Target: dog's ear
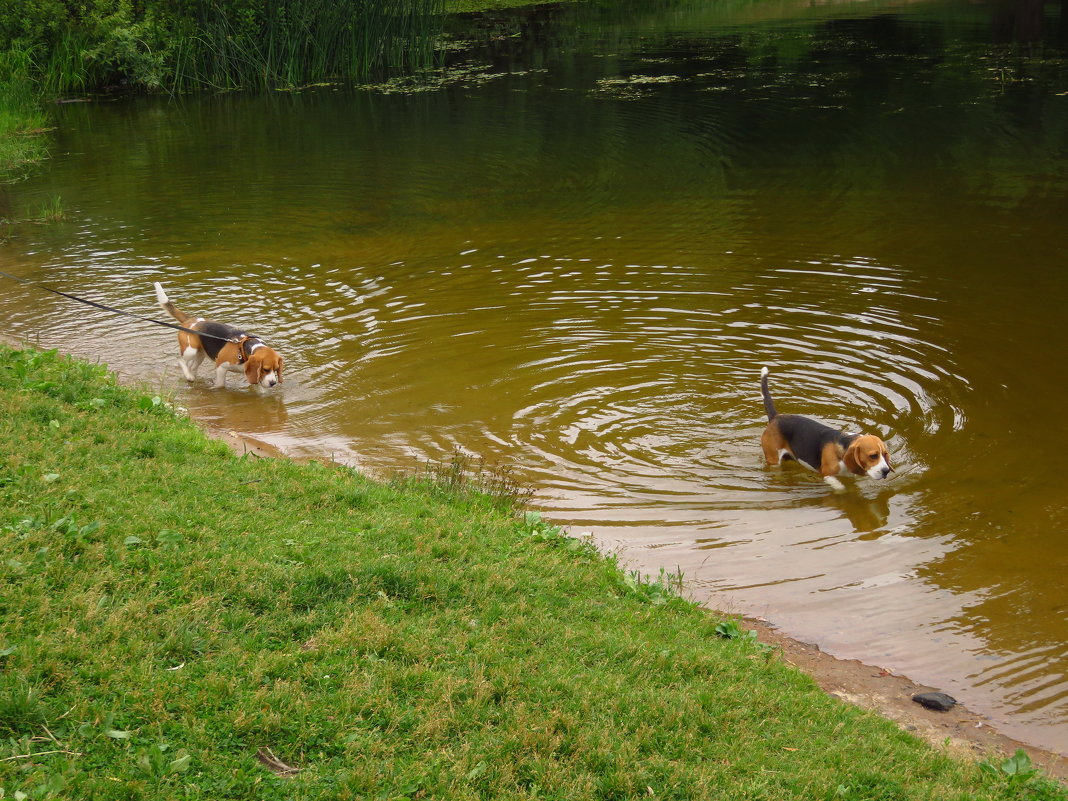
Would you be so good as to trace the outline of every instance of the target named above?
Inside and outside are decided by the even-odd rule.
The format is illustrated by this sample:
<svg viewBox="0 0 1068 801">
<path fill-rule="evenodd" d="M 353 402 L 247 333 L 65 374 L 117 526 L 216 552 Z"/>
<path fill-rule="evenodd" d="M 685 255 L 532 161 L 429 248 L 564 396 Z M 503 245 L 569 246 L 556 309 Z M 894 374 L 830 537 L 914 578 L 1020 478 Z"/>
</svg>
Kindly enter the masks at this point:
<svg viewBox="0 0 1068 801">
<path fill-rule="evenodd" d="M 846 449 L 843 456 L 843 461 L 847 469 L 853 474 L 860 475 L 864 473 L 863 469 L 860 465 L 857 458 L 857 440 L 854 440 Z"/>
<path fill-rule="evenodd" d="M 258 385 L 262 375 L 262 358 L 257 354 L 255 354 L 245 362 L 244 369 L 247 381 L 251 385 Z"/>
<path fill-rule="evenodd" d="M 277 375 L 278 383 L 282 383 L 282 373 L 284 360 L 280 355 L 278 358 L 276 370 Z"/>
</svg>

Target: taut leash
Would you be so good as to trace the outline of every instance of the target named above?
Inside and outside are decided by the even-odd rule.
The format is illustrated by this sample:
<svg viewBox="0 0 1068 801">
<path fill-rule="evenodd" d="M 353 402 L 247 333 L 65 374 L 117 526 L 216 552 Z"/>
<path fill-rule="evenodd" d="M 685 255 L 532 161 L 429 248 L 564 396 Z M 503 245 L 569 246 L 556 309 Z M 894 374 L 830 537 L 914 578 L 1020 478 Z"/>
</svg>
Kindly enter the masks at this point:
<svg viewBox="0 0 1068 801">
<path fill-rule="evenodd" d="M 0 275 L 26 285 L 32 286 L 75 301 L 90 306 L 110 312 L 146 322 L 197 335 L 197 336 L 210 338 L 228 342 L 241 343 L 239 339 L 223 337 L 184 327 L 176 324 L 141 316 L 73 295 L 8 273 L 0 271 Z"/>
</svg>

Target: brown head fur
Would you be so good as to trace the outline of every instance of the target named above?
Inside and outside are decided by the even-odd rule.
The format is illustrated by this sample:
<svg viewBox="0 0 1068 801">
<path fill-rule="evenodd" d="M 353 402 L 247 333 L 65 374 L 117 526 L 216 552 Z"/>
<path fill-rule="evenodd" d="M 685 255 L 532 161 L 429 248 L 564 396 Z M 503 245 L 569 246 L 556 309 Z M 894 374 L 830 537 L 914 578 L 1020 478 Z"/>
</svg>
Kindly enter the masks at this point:
<svg viewBox="0 0 1068 801">
<path fill-rule="evenodd" d="M 888 451 L 886 445 L 880 438 L 873 435 L 862 435 L 855 438 L 843 454 L 843 461 L 852 474 L 863 475 L 879 462 L 880 458 L 884 458 L 888 467 L 892 470 Z"/>
<path fill-rule="evenodd" d="M 282 383 L 282 369 L 283 361 L 281 356 L 271 348 L 264 346 L 257 349 L 247 360 L 244 365 L 244 370 L 248 383 L 253 385 L 258 384 L 265 373 L 275 369 L 279 383 Z"/>
</svg>

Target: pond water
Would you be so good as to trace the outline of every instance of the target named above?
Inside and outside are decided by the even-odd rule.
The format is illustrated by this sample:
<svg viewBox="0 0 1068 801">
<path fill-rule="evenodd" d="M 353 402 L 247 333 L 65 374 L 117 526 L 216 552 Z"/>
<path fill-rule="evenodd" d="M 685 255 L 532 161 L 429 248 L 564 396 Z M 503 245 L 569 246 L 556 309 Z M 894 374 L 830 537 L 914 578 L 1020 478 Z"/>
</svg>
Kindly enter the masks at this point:
<svg viewBox="0 0 1068 801">
<path fill-rule="evenodd" d="M 681 570 L 690 593 L 719 609 L 764 616 L 790 634 L 948 691 L 1013 735 L 1068 754 L 1068 484 L 1065 480 L 1065 221 L 1068 217 L 1068 17 L 1058 6 L 1037 4 L 732 2 L 565 5 L 458 22 L 448 65 L 420 84 L 397 80 L 366 88 L 332 86 L 260 97 L 233 95 L 57 104 L 54 159 L 26 182 L 4 189 L 0 203 L 22 210 L 60 197 L 67 219 L 50 225 L 21 225 L 0 248 L 0 269 L 133 313 L 160 318 L 151 284 L 162 280 L 179 308 L 253 329 L 284 353 L 288 367 L 282 391 L 261 396 L 240 387 L 186 386 L 176 366 L 173 333 L 0 278 L 0 308 L 7 332 L 94 358 L 173 393 L 201 421 L 262 439 L 294 455 L 330 456 L 376 471 L 411 467 L 461 451 L 515 469 L 550 517 L 592 535 L 642 573 Z M 804 469 L 765 467 L 758 444 L 764 421 L 757 383 L 765 364 L 780 408 L 886 438 L 898 471 L 886 482 L 859 479 L 837 494 Z"/>
</svg>

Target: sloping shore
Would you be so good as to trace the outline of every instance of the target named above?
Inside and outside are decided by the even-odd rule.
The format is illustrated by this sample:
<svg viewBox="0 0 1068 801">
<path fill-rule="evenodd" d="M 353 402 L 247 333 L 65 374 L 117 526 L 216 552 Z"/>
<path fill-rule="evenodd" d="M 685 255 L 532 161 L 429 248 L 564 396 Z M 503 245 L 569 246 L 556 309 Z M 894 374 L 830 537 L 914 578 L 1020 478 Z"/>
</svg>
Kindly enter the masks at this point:
<svg viewBox="0 0 1068 801">
<path fill-rule="evenodd" d="M 1050 776 L 1068 781 L 1068 759 L 1056 753 L 1024 743 L 1001 732 L 985 718 L 959 703 L 950 710 L 943 712 L 928 709 L 911 700 L 913 695 L 938 689 L 918 684 L 907 677 L 855 660 L 843 660 L 821 651 L 818 645 L 794 639 L 765 620 L 746 618 L 745 625 L 757 631 L 761 641 L 779 650 L 784 660 L 811 676 L 825 692 L 846 702 L 886 717 L 914 735 L 921 737 L 935 747 L 946 748 L 964 758 L 987 759 L 1022 749 Z M 206 433 L 225 442 L 239 455 L 248 454 L 268 458 L 287 458 L 285 454 L 270 444 L 234 431 L 213 430 L 205 426 Z"/>
<path fill-rule="evenodd" d="M 502 546 L 491 546 L 490 551 L 477 553 L 470 549 L 475 545 L 475 538 L 467 538 L 465 532 L 471 525 L 467 514 L 446 522 L 443 519 L 427 528 L 424 521 L 408 513 L 399 514 L 399 509 L 389 514 L 389 524 L 392 531 L 405 533 L 410 527 L 423 533 L 418 536 L 417 549 L 407 551 L 414 562 L 427 565 L 418 569 L 443 571 L 450 568 L 444 563 L 439 564 L 438 557 L 450 553 L 449 541 L 456 541 L 456 548 L 466 549 L 464 565 L 456 564 L 460 568 L 459 576 L 464 577 L 464 581 L 455 581 L 453 593 L 468 593 L 467 582 L 481 583 L 482 577 L 493 577 L 492 580 L 513 582 L 508 584 L 511 596 L 519 598 L 525 615 L 530 601 L 522 598 L 536 599 L 542 604 L 546 598 L 560 599 L 573 616 L 580 608 L 584 614 L 611 615 L 605 621 L 610 626 L 602 631 L 607 640 L 597 641 L 594 652 L 584 658 L 577 651 L 561 651 L 558 644 L 545 651 L 545 660 L 552 660 L 554 654 L 565 653 L 567 664 L 601 664 L 610 665 L 625 657 L 627 662 L 633 661 L 633 668 L 647 673 L 641 673 L 641 683 L 653 676 L 661 683 L 655 686 L 660 690 L 647 698 L 656 704 L 631 710 L 619 709 L 619 712 L 630 714 L 638 712 L 638 718 L 644 721 L 640 729 L 635 729 L 634 735 L 641 733 L 646 740 L 654 732 L 674 733 L 681 726 L 692 728 L 693 737 L 687 740 L 687 748 L 678 752 L 678 754 L 690 754 L 690 748 L 710 749 L 711 760 L 708 764 L 699 754 L 694 764 L 688 770 L 697 771 L 693 775 L 702 775 L 708 781 L 720 781 L 723 777 L 719 775 L 725 769 L 734 770 L 743 765 L 750 765 L 749 770 L 756 770 L 761 777 L 759 787 L 763 788 L 765 781 L 788 782 L 778 787 L 781 791 L 791 785 L 786 777 L 796 770 L 806 770 L 806 765 L 819 771 L 810 774 L 812 778 L 803 780 L 826 788 L 829 781 L 836 781 L 841 774 L 844 782 L 856 770 L 875 771 L 862 776 L 854 775 L 854 781 L 876 781 L 873 776 L 878 775 L 878 782 L 912 782 L 910 791 L 919 791 L 915 781 L 930 782 L 935 774 L 927 773 L 938 763 L 942 769 L 962 770 L 945 759 L 936 759 L 935 752 L 947 752 L 953 755 L 993 756 L 995 752 L 1013 752 L 1019 745 L 1011 740 L 989 731 L 989 726 L 975 726 L 978 721 L 966 711 L 959 708 L 952 713 L 927 713 L 907 700 L 915 690 L 905 678 L 894 677 L 869 666 L 828 658 L 812 646 L 805 646 L 761 624 L 764 640 L 781 649 L 782 660 L 814 678 L 826 692 L 867 709 L 874 709 L 907 730 L 936 744 L 939 748 L 920 757 L 921 774 L 905 776 L 913 769 L 895 756 L 884 767 L 865 766 L 865 755 L 894 746 L 906 747 L 907 738 L 898 738 L 891 727 L 873 716 L 860 717 L 847 715 L 842 705 L 831 704 L 806 681 L 780 690 L 785 694 L 768 697 L 772 684 L 786 680 L 775 656 L 768 657 L 755 651 L 747 656 L 744 650 L 733 655 L 727 653 L 731 649 L 699 636 L 694 639 L 695 629 L 710 630 L 715 622 L 705 623 L 702 612 L 693 609 L 673 611 L 674 607 L 666 610 L 666 616 L 660 616 L 656 607 L 638 603 L 637 606 L 624 594 L 625 607 L 618 607 L 619 600 L 609 600 L 602 592 L 588 593 L 588 587 L 576 584 L 548 584 L 542 588 L 537 582 L 556 582 L 557 578 L 567 579 L 563 574 L 557 576 L 555 571 L 573 572 L 566 559 L 562 561 L 560 550 L 543 552 L 539 544 L 549 535 L 538 531 L 530 543 L 524 540 L 515 541 L 514 525 L 498 519 L 493 525 L 505 525 L 500 533 Z M 374 559 L 381 560 L 395 559 L 398 543 L 384 551 L 376 539 L 351 540 L 351 533 L 336 528 L 333 520 L 339 514 L 339 508 L 325 509 L 326 514 L 321 525 L 310 518 L 318 515 L 318 494 L 300 488 L 299 466 L 285 467 L 286 459 L 272 458 L 284 456 L 265 443 L 243 436 L 235 431 L 206 431 L 211 437 L 224 441 L 237 454 L 252 454 L 255 458 L 238 460 L 233 469 L 239 469 L 241 475 L 233 475 L 222 490 L 226 498 L 234 497 L 231 481 L 238 485 L 254 487 L 256 498 L 278 485 L 285 487 L 292 498 L 286 503 L 295 504 L 296 514 L 283 519 L 276 515 L 280 508 L 275 505 L 264 507 L 267 518 L 247 523 L 243 517 L 233 530 L 240 541 L 233 541 L 234 535 L 223 528 L 219 533 L 214 530 L 219 519 L 225 516 L 225 507 L 210 502 L 210 491 L 207 499 L 197 492 L 184 501 L 183 510 L 174 518 L 181 521 L 182 527 L 196 533 L 203 546 L 195 556 L 201 557 L 201 549 L 215 549 L 224 560 L 254 560 L 249 569 L 229 570 L 231 579 L 240 581 L 240 592 L 248 594 L 251 586 L 242 577 L 258 577 L 258 570 L 270 570 L 278 573 L 273 585 L 275 592 L 290 592 L 290 572 L 305 564 L 295 560 L 300 554 L 295 551 L 281 560 L 276 551 L 300 547 L 301 526 L 316 524 L 316 536 L 307 546 L 317 550 L 328 543 L 333 550 L 323 552 L 354 561 L 354 565 L 362 565 L 358 553 L 348 553 L 347 550 L 358 546 L 367 552 L 363 556 L 374 554 Z M 32 437 L 26 442 L 42 452 L 32 462 L 33 466 L 50 462 L 59 443 L 68 455 L 80 458 L 88 455 L 84 453 L 95 440 L 98 444 L 113 437 L 124 437 L 124 428 L 110 430 L 98 427 L 105 424 L 95 422 L 96 407 L 93 388 L 81 388 L 80 382 L 40 383 L 40 379 L 31 378 L 31 383 L 23 384 L 25 387 L 42 387 L 47 396 L 48 387 L 66 393 L 68 389 L 90 399 L 91 402 L 78 399 L 78 404 L 64 408 L 53 402 L 35 403 L 32 397 L 13 398 L 17 403 L 31 404 L 32 420 L 36 421 L 33 425 L 10 428 L 10 434 L 16 439 L 24 436 Z M 210 477 L 199 474 L 205 470 L 219 470 L 222 466 L 207 467 L 207 462 L 201 461 L 200 450 L 186 454 L 187 442 L 196 449 L 202 448 L 184 436 L 161 436 L 155 433 L 156 422 L 151 418 L 140 419 L 136 408 L 131 411 L 138 427 L 144 430 L 138 439 L 143 441 L 132 443 L 131 453 L 147 460 L 128 464 L 129 457 L 124 457 L 125 451 L 99 454 L 108 463 L 94 462 L 95 469 L 128 473 L 128 481 L 144 482 L 144 476 L 139 475 L 158 463 L 166 468 L 174 460 L 171 481 L 189 481 L 191 477 L 203 484 L 211 484 Z M 213 588 L 219 579 L 211 578 L 215 574 L 187 563 L 187 557 L 175 544 L 183 541 L 179 532 L 166 530 L 155 535 L 135 528 L 139 533 L 126 536 L 126 558 L 122 545 L 127 525 L 137 525 L 137 520 L 128 515 L 118 517 L 114 530 L 109 534 L 112 551 L 86 551 L 111 561 L 101 561 L 100 566 L 106 570 L 128 569 L 130 558 L 144 561 L 144 567 L 157 569 L 160 577 L 173 575 L 173 570 L 180 568 L 185 571 L 186 580 L 193 582 L 208 581 Z M 170 646 L 182 655 L 182 660 L 169 654 L 164 664 L 164 672 L 186 670 L 188 658 L 194 659 L 194 672 L 214 667 L 208 663 L 217 660 L 217 650 L 229 646 L 234 654 L 226 658 L 237 663 L 247 659 L 273 659 L 269 654 L 261 656 L 258 648 L 249 649 L 246 645 L 234 650 L 231 644 L 232 636 L 230 629 L 215 629 L 215 625 L 203 627 L 205 644 L 195 637 L 187 644 L 183 640 Z M 363 481 L 348 478 L 348 471 L 314 471 L 317 481 L 334 493 L 336 503 L 341 503 L 341 515 L 369 516 L 376 509 L 378 501 L 386 502 L 386 493 L 403 494 L 404 491 L 375 488 Z M 327 627 L 311 638 L 304 638 L 297 657 L 284 657 L 298 660 L 298 664 L 306 660 L 332 660 L 345 651 L 336 651 L 335 646 L 343 642 L 340 640 L 320 650 L 317 647 L 326 637 L 339 637 L 341 632 L 329 632 L 340 621 L 343 625 L 347 616 L 353 611 L 336 604 L 315 612 L 317 624 L 326 624 Z M 156 596 L 153 587 L 157 584 L 145 581 L 140 577 L 122 592 L 130 592 L 130 586 L 142 586 L 147 594 L 142 603 L 194 603 L 187 611 L 185 606 L 175 606 L 172 615 L 201 614 L 205 608 L 202 603 L 215 603 L 207 596 L 198 601 L 198 594 L 185 587 L 178 595 Z M 73 499 L 84 504 L 85 512 L 79 514 L 90 520 L 92 500 L 99 492 L 101 509 L 112 509 L 106 497 L 118 490 L 130 494 L 124 484 L 109 480 L 114 485 L 90 490 L 84 501 L 79 494 L 87 489 L 72 489 L 62 496 L 54 497 L 52 503 L 68 503 L 63 499 Z M 256 609 L 271 610 L 271 617 L 264 618 L 264 625 L 289 625 L 290 610 L 283 606 L 279 611 L 284 613 L 277 621 L 272 609 L 276 596 L 255 594 L 248 596 L 255 601 Z M 841 741 L 842 754 L 830 758 L 829 744 L 809 740 L 818 727 L 824 736 L 830 732 L 853 731 L 852 738 Z M 33 445 L 32 439 L 34 424 L 37 428 L 43 423 L 45 431 L 64 431 L 95 430 L 94 439 L 84 439 L 85 434 L 77 436 L 59 434 L 62 439 L 46 439 Z M 389 595 L 374 594 L 366 596 L 368 601 L 381 607 L 381 614 L 402 618 Z M 507 559 L 521 559 L 524 570 L 528 570 L 527 578 L 517 584 L 507 566 L 499 564 L 502 554 L 512 554 Z M 571 623 L 556 613 L 529 631 L 536 632 L 539 639 L 550 635 L 550 629 L 546 625 L 571 627 Z M 1053 755 L 1033 751 L 1034 759 L 1052 775 L 1062 775 L 1057 759 Z M 512 648 L 525 642 L 522 638 L 518 642 L 504 631 L 484 641 L 493 645 Z M 377 651 L 361 670 L 388 670 L 389 660 L 380 660 Z M 22 668 L 28 669 L 36 662 L 29 653 L 24 658 L 17 648 L 10 666 L 16 669 L 20 660 Z M 160 685 L 160 690 L 153 691 L 136 690 L 143 695 L 142 706 L 147 710 L 163 687 L 173 687 L 177 691 L 178 685 Z M 570 634 L 566 646 L 575 647 L 586 639 L 585 624 Z M 685 715 L 680 713 L 664 721 L 659 717 L 668 710 L 663 697 L 677 698 L 668 705 L 678 709 L 690 709 Z M 733 733 L 740 724 L 741 731 L 750 732 L 755 736 L 740 748 L 734 741 Z M 26 484 L 25 489 L 19 489 L 18 503 L 32 504 L 36 491 Z M 585 684 L 594 674 L 584 677 L 579 684 L 568 684 L 568 693 L 583 696 L 587 691 Z M 225 754 L 225 759 L 241 759 L 240 754 L 245 753 L 246 743 L 235 740 L 235 747 Z M 64 703 L 63 709 L 67 709 L 66 703 L 89 704 L 88 698 L 94 697 L 84 692 L 77 692 Z M 88 581 L 80 598 L 85 592 L 96 593 L 97 574 L 87 574 L 80 580 Z M 17 456 L 21 452 L 12 450 L 12 466 L 19 469 L 13 475 L 21 476 L 25 471 L 18 467 L 30 456 Z M 716 710 L 706 718 L 706 714 L 692 714 L 694 701 L 712 705 L 708 708 Z M 160 539 L 160 550 L 148 551 L 147 537 L 158 537 L 166 533 L 170 539 Z M 300 595 L 301 609 L 312 603 L 312 609 L 318 609 L 318 596 Z M 236 673 L 230 667 L 211 680 L 216 681 L 226 676 L 234 677 L 228 680 L 240 681 L 240 669 Z M 336 597 L 342 600 L 348 584 L 340 579 L 329 585 L 340 594 Z M 455 768 L 468 777 L 488 768 L 480 769 L 462 764 Z M 24 571 L 19 575 L 29 575 L 28 556 L 20 556 L 15 567 Z M 731 663 L 714 664 L 712 661 L 691 664 L 692 661 L 731 656 Z M 499 734 L 488 733 L 483 745 L 494 750 Z M 83 637 L 98 637 L 99 634 L 93 627 L 76 630 Z M 63 626 L 55 632 L 65 643 L 73 630 Z M 49 480 L 58 482 L 65 471 L 69 475 L 77 475 L 73 467 L 59 471 Z M 455 624 L 451 613 L 439 623 L 452 632 Z M 620 691 L 636 679 L 632 675 L 626 684 L 611 684 L 612 695 Z M 481 737 L 477 732 L 462 734 L 457 742 L 468 748 L 468 736 Z M 190 713 L 202 703 L 201 695 L 189 698 Z M 467 559 L 476 559 L 487 566 L 472 572 Z M 498 618 L 502 626 L 514 619 L 512 609 Z M 194 457 L 198 475 L 190 475 L 187 460 Z M 427 672 L 417 685 L 412 685 L 411 689 L 420 693 L 423 681 L 435 674 Z M 385 562 L 390 568 L 382 573 L 393 578 L 395 566 L 403 563 Z M 721 727 L 728 724 L 733 736 L 726 738 L 719 734 Z M 249 550 L 244 538 L 256 532 L 256 540 L 248 540 L 249 546 L 255 541 L 257 548 Z M 427 661 L 427 664 L 449 665 L 451 658 L 439 662 L 440 657 Z M 163 417 L 158 423 L 165 430 L 176 426 Z M 488 696 L 485 701 L 493 707 L 504 701 L 505 695 L 498 702 L 492 699 L 497 696 Z M 585 711 L 567 726 L 577 726 L 589 712 Z M 920 745 L 910 740 L 908 750 L 917 755 Z M 611 660 L 604 662 L 606 643 L 611 643 Z M 331 729 L 337 724 L 329 717 L 319 723 Z M 236 630 L 256 638 L 255 629 L 239 628 Z M 145 485 L 146 490 L 159 488 L 159 482 L 152 480 Z M 600 710 L 595 718 L 601 717 L 604 706 L 587 706 L 586 710 Z M 225 606 L 219 607 L 218 614 L 229 616 L 233 613 Z M 427 642 L 421 646 L 429 655 L 436 647 Z M 692 728 L 695 724 L 711 725 L 707 732 Z M 120 673 L 128 668 L 118 663 L 110 670 Z M 30 587 L 26 588 L 26 598 L 39 597 Z M 360 489 L 349 489 L 348 481 L 359 481 Z M 618 648 L 634 639 L 634 646 L 625 648 L 616 654 Z M 456 679 L 444 676 L 444 690 Z M 72 748 L 72 764 L 82 756 Z M 245 711 L 235 720 L 246 726 Z M 42 642 L 37 642 L 35 637 L 32 648 L 47 648 Z M 988 796 L 985 791 L 993 788 L 984 787 L 975 798 Z M 114 583 L 122 578 L 118 573 L 109 581 L 116 586 L 123 585 Z M 64 548 L 63 540 L 57 539 L 54 548 Z M 303 736 L 299 728 L 292 736 L 298 740 Z M 517 760 L 530 758 L 523 753 L 516 753 Z M 519 705 L 524 714 L 534 707 Z M 369 504 L 367 500 L 373 493 L 378 500 Z M 34 619 L 23 615 L 23 626 Z M 110 728 L 109 731 L 122 733 L 128 729 Z M 343 669 L 341 663 L 332 666 L 331 671 Z M 598 704 L 606 703 L 606 697 L 596 697 Z M 149 525 L 154 528 L 163 523 L 155 523 L 155 515 Z M 543 669 L 551 664 L 557 670 L 555 662 L 540 664 Z M 575 593 L 580 595 L 578 608 L 574 602 Z M 553 695 L 564 685 L 553 685 Z M 221 593 L 220 598 L 227 598 L 232 590 Z M 404 664 L 398 664 L 398 670 L 409 671 Z M 833 738 L 835 750 L 840 740 L 836 735 Z M 952 793 L 937 798 L 957 798 Z M 73 738 L 82 736 L 81 733 L 67 733 Z M 67 578 L 74 578 L 73 571 L 67 570 Z M 718 693 L 729 695 L 719 702 Z M 523 676 L 531 676 L 523 664 Z M 544 707 L 544 701 L 537 700 L 538 708 Z M 211 654 L 211 660 L 204 660 L 203 654 Z M 331 677 L 321 676 L 311 667 L 318 679 Z M 484 635 L 472 633 L 470 637 L 481 638 Z M 797 706 L 805 695 L 805 706 Z M 597 568 L 595 562 L 586 562 L 586 565 Z M 87 709 L 80 711 L 81 716 L 90 713 Z M 315 565 L 324 564 L 316 556 Z M 75 740 L 74 747 L 85 748 Z M 347 512 L 349 502 L 356 504 Z M 305 687 L 305 693 L 313 689 L 312 686 Z M 180 676 L 193 676 L 192 673 L 182 673 Z M 237 709 L 247 706 L 244 700 Z M 143 663 L 152 667 L 151 659 Z M 500 603 L 500 600 L 492 600 L 491 605 Z M 42 655 L 47 656 L 49 650 L 42 650 Z M 485 550 L 480 540 L 478 549 Z M 574 676 L 569 676 L 567 682 L 574 681 Z M 474 663 L 482 663 L 485 655 Z M 915 798 L 927 797 L 923 792 Z M 411 509 L 412 513 L 419 511 L 419 507 Z M 205 512 L 200 506 L 210 506 Z M 198 522 L 201 517 L 210 522 Z M 73 644 L 64 647 L 78 649 Z M 536 551 L 527 552 L 531 545 Z M 648 644 L 640 644 L 648 637 Z M 254 685 L 249 689 L 258 693 Z M 325 692 L 318 684 L 318 692 Z M 200 754 L 206 746 L 202 742 Z M 396 503 L 396 498 L 391 498 L 390 503 Z M 368 526 L 360 525 L 361 532 Z M 111 602 L 105 597 L 100 602 Z M 523 685 L 515 684 L 516 691 Z M 55 426 L 50 419 L 57 418 Z M 47 537 L 48 530 L 40 532 Z M 110 761 L 100 764 L 111 766 Z M 186 520 L 186 516 L 199 518 Z M 630 739 L 624 741 L 631 747 Z M 549 624 L 549 619 L 558 623 Z M 258 728 L 249 730 L 258 733 Z M 512 701 L 507 702 L 511 710 Z M 27 395 L 27 389 L 20 394 Z M 36 390 L 29 390 L 31 396 Z M 26 647 L 31 648 L 28 639 Z M 422 507 L 428 512 L 429 506 Z M 943 748 L 947 743 L 951 748 Z M 478 626 L 471 631 L 477 632 Z M 77 548 L 89 547 L 89 544 Z M 522 703 L 530 704 L 533 700 Z"/>
</svg>

